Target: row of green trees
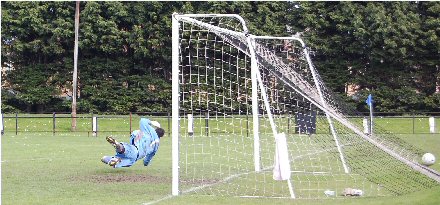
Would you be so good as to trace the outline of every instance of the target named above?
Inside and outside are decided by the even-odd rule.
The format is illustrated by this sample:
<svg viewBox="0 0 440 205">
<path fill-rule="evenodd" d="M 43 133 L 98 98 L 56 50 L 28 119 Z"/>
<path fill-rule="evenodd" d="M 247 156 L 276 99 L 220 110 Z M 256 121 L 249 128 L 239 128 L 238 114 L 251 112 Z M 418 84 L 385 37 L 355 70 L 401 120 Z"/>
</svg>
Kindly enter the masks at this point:
<svg viewBox="0 0 440 205">
<path fill-rule="evenodd" d="M 313 52 L 313 60 L 327 85 L 343 97 L 346 84 L 357 84 L 360 90 L 356 96 L 345 99 L 360 111 L 365 111 L 365 96 L 371 92 L 375 98 L 376 110 L 385 112 L 424 111 L 440 111 L 440 94 L 436 93 L 436 85 L 440 85 L 440 2 L 240 2 L 100 2 L 81 2 L 79 48 L 79 87 L 78 112 L 113 113 L 170 111 L 171 95 L 171 16 L 172 12 L 185 13 L 236 13 L 246 19 L 251 33 L 259 35 L 271 35 L 286 36 L 299 32 Z M 69 111 L 71 101 L 58 97 L 72 85 L 75 2 L 2 2 L 2 63 L 3 71 L 2 108 L 5 112 L 30 111 L 34 112 Z"/>
</svg>

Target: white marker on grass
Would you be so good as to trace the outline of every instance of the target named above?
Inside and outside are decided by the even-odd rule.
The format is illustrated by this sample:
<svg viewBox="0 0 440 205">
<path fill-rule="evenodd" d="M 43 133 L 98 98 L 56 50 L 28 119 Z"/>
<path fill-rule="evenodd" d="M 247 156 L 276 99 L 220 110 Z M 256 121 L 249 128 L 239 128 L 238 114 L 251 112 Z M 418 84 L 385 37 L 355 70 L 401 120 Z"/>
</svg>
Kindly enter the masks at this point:
<svg viewBox="0 0 440 205">
<path fill-rule="evenodd" d="M 4 133 L 4 129 L 3 118 L 3 114 L 0 113 L 0 131 L 2 136 Z"/>
<path fill-rule="evenodd" d="M 368 120 L 369 119 L 365 118 L 363 120 L 363 125 L 364 131 L 362 131 L 366 134 L 369 134 L 369 129 Z"/>
<path fill-rule="evenodd" d="M 435 133 L 435 118 L 433 117 L 429 117 L 429 127 L 430 133 Z"/>
<path fill-rule="evenodd" d="M 97 136 L 98 127 L 98 123 L 97 118 L 98 117 L 94 116 L 92 118 L 92 128 L 93 134 L 91 135 L 96 136 Z"/>
<path fill-rule="evenodd" d="M 193 136 L 194 134 L 194 122 L 193 115 L 191 114 L 189 114 L 187 115 L 188 119 L 188 132 L 189 136 Z"/>
</svg>

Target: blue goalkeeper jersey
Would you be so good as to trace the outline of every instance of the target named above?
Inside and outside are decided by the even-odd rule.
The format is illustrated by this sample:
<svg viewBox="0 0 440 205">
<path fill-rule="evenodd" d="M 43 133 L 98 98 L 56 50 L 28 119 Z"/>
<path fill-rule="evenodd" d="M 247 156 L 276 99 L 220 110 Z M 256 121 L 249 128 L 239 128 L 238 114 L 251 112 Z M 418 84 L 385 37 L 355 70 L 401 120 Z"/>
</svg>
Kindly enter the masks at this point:
<svg viewBox="0 0 440 205">
<path fill-rule="evenodd" d="M 140 123 L 140 130 L 136 130 L 132 132 L 131 137 L 131 144 L 135 146 L 138 150 L 138 156 L 136 160 L 140 160 L 140 159 L 144 158 L 144 165 L 147 166 L 150 162 L 157 151 L 159 147 L 159 138 L 155 130 L 150 124 L 150 120 L 146 118 L 141 118 Z"/>
</svg>

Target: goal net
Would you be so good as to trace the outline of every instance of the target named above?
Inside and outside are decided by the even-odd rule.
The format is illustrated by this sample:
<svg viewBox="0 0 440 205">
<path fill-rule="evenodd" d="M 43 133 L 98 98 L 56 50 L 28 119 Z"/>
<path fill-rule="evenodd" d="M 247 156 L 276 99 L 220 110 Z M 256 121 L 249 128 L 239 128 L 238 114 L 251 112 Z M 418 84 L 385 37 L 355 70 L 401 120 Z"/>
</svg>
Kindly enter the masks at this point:
<svg viewBox="0 0 440 205">
<path fill-rule="evenodd" d="M 373 134 L 363 133 L 363 118 L 335 97 L 325 85 L 312 63 L 309 50 L 299 37 L 280 37 L 256 36 L 249 34 L 243 19 L 236 15 L 181 15 L 173 14 L 173 124 L 173 194 L 191 194 L 251 197 L 297 198 L 312 198 L 343 197 L 349 195 L 374 196 L 398 195 L 422 190 L 438 185 L 440 178 L 437 172 L 419 163 L 423 151 L 406 143 L 394 135 L 376 126 Z M 279 169 L 277 160 L 287 156 L 288 161 L 279 162 L 284 166 L 288 165 L 289 174 L 281 180 L 275 180 L 274 171 Z M 281 134 L 285 136 L 287 151 L 282 152 L 277 143 Z"/>
</svg>

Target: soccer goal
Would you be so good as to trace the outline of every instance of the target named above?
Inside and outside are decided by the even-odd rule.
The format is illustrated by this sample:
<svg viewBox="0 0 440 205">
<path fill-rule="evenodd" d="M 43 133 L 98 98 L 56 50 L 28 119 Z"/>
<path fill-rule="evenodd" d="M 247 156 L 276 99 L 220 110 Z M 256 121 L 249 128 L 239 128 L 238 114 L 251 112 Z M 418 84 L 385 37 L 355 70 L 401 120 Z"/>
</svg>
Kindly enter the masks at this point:
<svg viewBox="0 0 440 205">
<path fill-rule="evenodd" d="M 312 62 L 310 50 L 299 36 L 284 37 L 258 36 L 250 34 L 243 19 L 237 15 L 215 14 L 173 14 L 172 19 L 172 151 L 172 195 L 191 194 L 249 197 L 298 198 L 313 198 L 343 197 L 348 195 L 369 196 L 399 195 L 438 186 L 440 181 L 439 173 L 419 163 L 423 151 L 406 143 L 390 133 L 376 128 L 374 135 L 363 134 L 363 117 L 357 117 L 355 112 L 339 100 L 326 86 Z"/>
</svg>

